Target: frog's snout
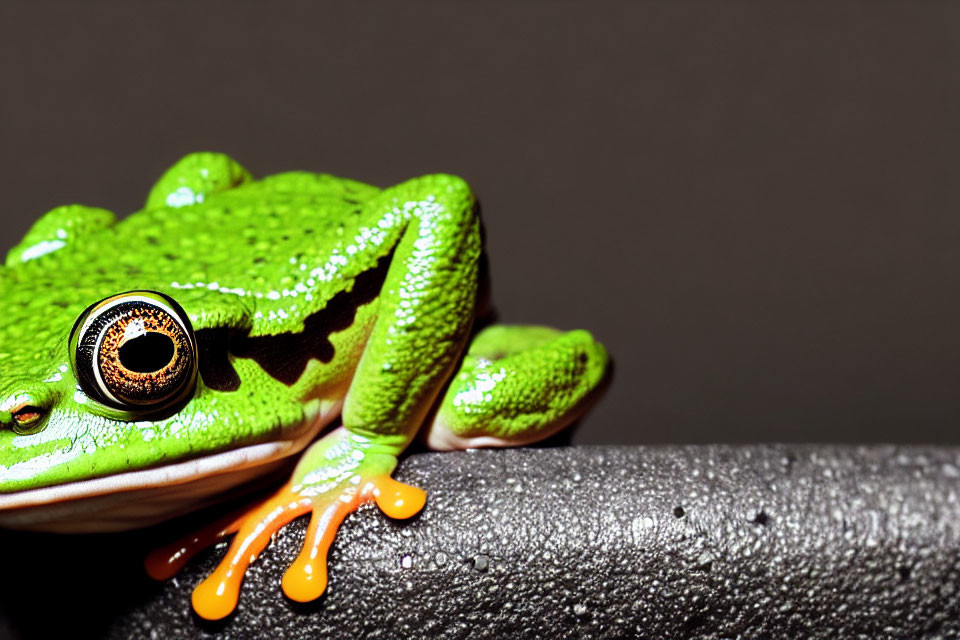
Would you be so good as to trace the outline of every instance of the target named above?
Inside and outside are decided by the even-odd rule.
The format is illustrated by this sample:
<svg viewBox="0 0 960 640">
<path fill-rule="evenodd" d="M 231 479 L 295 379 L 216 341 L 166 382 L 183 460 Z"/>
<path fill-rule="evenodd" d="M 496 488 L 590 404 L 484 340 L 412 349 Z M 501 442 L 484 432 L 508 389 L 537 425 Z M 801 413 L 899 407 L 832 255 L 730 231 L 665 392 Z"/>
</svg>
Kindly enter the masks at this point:
<svg viewBox="0 0 960 640">
<path fill-rule="evenodd" d="M 46 390 L 38 389 L 18 392 L 8 397 L 0 405 L 0 428 L 11 429 L 18 434 L 23 435 L 31 434 L 42 430 L 56 399 L 54 394 Z"/>
</svg>

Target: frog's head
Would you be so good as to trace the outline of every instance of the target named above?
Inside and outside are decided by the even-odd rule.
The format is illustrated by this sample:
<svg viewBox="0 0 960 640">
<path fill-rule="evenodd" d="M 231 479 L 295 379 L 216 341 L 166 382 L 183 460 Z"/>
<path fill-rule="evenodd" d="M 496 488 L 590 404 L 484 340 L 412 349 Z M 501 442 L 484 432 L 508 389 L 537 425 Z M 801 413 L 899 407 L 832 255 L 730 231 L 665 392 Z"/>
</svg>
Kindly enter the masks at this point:
<svg viewBox="0 0 960 640">
<path fill-rule="evenodd" d="M 20 334 L 15 322 L 0 330 L 0 343 L 6 350 L 0 354 L 8 371 L 21 373 L 0 378 L 0 428 L 8 428 L 18 435 L 31 435 L 45 429 L 54 408 L 64 406 L 62 381 L 65 375 L 76 383 L 73 401 L 107 418 L 127 421 L 162 415 L 191 396 L 196 386 L 198 353 L 196 337 L 187 313 L 169 296 L 154 291 L 132 291 L 111 296 L 88 307 L 76 320 L 66 343 L 70 366 L 63 364 L 41 382 L 35 377 L 44 373 L 44 364 L 57 361 L 62 342 L 53 332 L 41 334 L 46 341 L 11 340 Z"/>
<path fill-rule="evenodd" d="M 263 467 L 304 448 L 321 424 L 336 416 L 363 342 L 351 339 L 346 307 L 330 310 L 327 303 L 378 263 L 377 256 L 343 265 L 335 242 L 322 243 L 316 216 L 309 217 L 309 233 L 293 234 L 294 222 L 283 223 L 278 212 L 295 217 L 310 197 L 341 198 L 340 190 L 350 187 L 350 198 L 371 196 L 377 189 L 300 172 L 256 181 L 237 163 L 223 154 L 201 153 L 186 156 L 161 177 L 147 196 L 145 208 L 118 222 L 110 211 L 74 205 L 57 208 L 41 217 L 0 268 L 0 526 L 35 527 L 33 522 L 11 520 L 11 513 L 50 503 L 77 503 L 79 499 L 140 490 L 172 503 L 207 482 L 207 495 L 263 472 Z M 344 231 L 338 218 L 330 229 Z"/>
<path fill-rule="evenodd" d="M 108 296 L 76 312 L 88 291 L 82 287 L 59 292 L 59 283 L 45 279 L 31 269 L 37 286 L 27 286 L 5 271 L 0 282 L 0 303 L 4 311 L 0 325 L 0 492 L 10 492 L 68 482 L 146 465 L 142 455 L 164 458 L 165 450 L 150 443 L 162 435 L 157 430 L 172 429 L 171 419 L 194 399 L 197 389 L 198 350 L 196 336 L 187 312 L 171 297 L 153 291 L 134 291 Z"/>
<path fill-rule="evenodd" d="M 336 416 L 340 397 L 308 395 L 295 377 L 266 371 L 257 353 L 239 356 L 230 351 L 235 342 L 303 329 L 303 317 L 273 289 L 292 279 L 290 257 L 246 242 L 251 238 L 267 245 L 283 229 L 252 229 L 207 205 L 141 211 L 119 224 L 108 211 L 68 206 L 45 215 L 0 266 L 0 515 L 41 500 L 62 500 L 192 479 L 272 462 L 302 448 L 321 416 Z M 274 343 L 260 349 L 269 352 L 278 359 Z"/>
</svg>

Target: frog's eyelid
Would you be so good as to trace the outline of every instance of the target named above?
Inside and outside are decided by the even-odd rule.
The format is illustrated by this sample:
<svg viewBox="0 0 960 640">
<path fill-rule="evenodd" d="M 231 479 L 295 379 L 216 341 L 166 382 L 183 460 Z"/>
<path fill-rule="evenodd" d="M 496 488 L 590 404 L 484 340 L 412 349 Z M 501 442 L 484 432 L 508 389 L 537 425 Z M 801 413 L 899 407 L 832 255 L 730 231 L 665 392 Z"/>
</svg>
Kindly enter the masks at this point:
<svg viewBox="0 0 960 640">
<path fill-rule="evenodd" d="M 138 293 L 130 293 L 126 294 L 119 294 L 94 305 L 87 312 L 87 317 L 80 330 L 81 336 L 96 319 L 122 304 L 139 302 L 159 308 L 176 321 L 182 330 L 188 334 L 192 332 L 191 328 L 184 321 L 184 313 L 175 309 L 164 301 L 165 297 L 160 294 L 153 294 L 158 297 L 149 296 Z M 97 340 L 103 337 L 103 330 Z"/>
<path fill-rule="evenodd" d="M 188 334 L 192 332 L 192 328 L 184 322 L 185 312 L 179 312 L 165 302 L 168 297 L 157 292 L 142 291 L 144 292 L 129 292 L 114 295 L 90 305 L 79 316 L 70 333 L 71 338 L 76 335 L 84 335 L 92 323 L 105 313 L 111 310 L 120 304 L 131 302 L 139 302 L 157 306 L 175 320 L 180 327 Z"/>
</svg>

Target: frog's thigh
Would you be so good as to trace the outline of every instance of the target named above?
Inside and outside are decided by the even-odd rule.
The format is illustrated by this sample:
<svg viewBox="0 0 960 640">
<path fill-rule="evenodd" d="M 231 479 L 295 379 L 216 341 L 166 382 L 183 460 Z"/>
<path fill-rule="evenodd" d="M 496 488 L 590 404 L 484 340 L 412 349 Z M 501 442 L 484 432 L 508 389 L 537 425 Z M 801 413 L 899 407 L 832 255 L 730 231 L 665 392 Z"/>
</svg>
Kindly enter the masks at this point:
<svg viewBox="0 0 960 640">
<path fill-rule="evenodd" d="M 472 447 L 521 445 L 545 438 L 568 425 L 582 413 L 603 382 L 608 369 L 609 359 L 607 352 L 588 332 L 580 330 L 565 332 L 538 326 L 491 326 L 475 337 L 459 371 L 455 374 L 426 435 L 426 443 L 433 449 L 445 450 Z"/>
<path fill-rule="evenodd" d="M 411 441 L 456 363 L 468 337 L 476 305 L 481 240 L 474 196 L 464 181 L 448 174 L 419 177 L 386 190 L 365 205 L 380 210 L 382 220 L 406 219 L 404 230 L 395 248 L 379 299 L 377 318 L 345 400 L 343 411 L 344 426 L 350 431 L 370 438 L 399 452 Z"/>
</svg>

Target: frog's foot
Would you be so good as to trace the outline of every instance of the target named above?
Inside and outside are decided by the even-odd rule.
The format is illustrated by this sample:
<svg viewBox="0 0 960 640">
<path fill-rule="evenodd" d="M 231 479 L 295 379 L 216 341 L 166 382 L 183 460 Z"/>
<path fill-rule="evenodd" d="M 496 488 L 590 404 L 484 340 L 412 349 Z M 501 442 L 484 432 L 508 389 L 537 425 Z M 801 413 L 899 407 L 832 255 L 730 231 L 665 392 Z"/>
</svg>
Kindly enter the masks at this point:
<svg viewBox="0 0 960 640">
<path fill-rule="evenodd" d="M 605 348 L 583 329 L 565 332 L 546 327 L 514 325 L 492 325 L 476 335 L 470 345 L 459 370 L 453 377 L 432 424 L 426 432 L 426 442 L 432 449 L 445 450 L 478 447 L 523 445 L 547 438 L 568 425 L 583 414 L 604 387 L 610 372 L 610 360 Z"/>
<path fill-rule="evenodd" d="M 156 579 L 165 579 L 175 574 L 195 553 L 232 533 L 237 534 L 225 556 L 215 571 L 194 590 L 192 600 L 195 611 L 204 619 L 217 620 L 229 615 L 236 606 L 245 572 L 277 531 L 301 514 L 312 513 L 302 551 L 283 577 L 282 586 L 286 595 L 295 601 L 308 602 L 321 596 L 327 585 L 327 552 L 343 519 L 362 504 L 373 501 L 388 516 L 399 519 L 412 517 L 422 509 L 426 498 L 425 492 L 392 479 L 390 475 L 397 462 L 394 455 L 372 451 L 368 440 L 339 429 L 313 445 L 303 457 L 291 481 L 270 498 L 245 514 L 224 519 L 177 543 L 156 551 L 147 558 L 147 572 Z"/>
</svg>

